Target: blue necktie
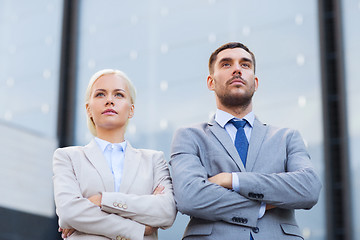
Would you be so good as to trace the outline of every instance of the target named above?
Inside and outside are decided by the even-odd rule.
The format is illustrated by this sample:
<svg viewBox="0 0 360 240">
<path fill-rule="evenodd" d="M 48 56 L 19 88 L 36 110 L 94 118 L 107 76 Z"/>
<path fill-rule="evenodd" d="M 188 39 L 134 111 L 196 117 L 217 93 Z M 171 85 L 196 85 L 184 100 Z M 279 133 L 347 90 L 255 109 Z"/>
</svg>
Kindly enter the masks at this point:
<svg viewBox="0 0 360 240">
<path fill-rule="evenodd" d="M 237 129 L 237 132 L 235 138 L 235 146 L 243 163 L 244 166 L 246 166 L 246 161 L 248 149 L 248 146 L 249 144 L 244 131 L 244 126 L 246 125 L 247 121 L 245 120 L 237 120 L 231 119 L 229 122 L 233 124 Z M 253 240 L 251 233 L 250 234 L 250 240 Z"/>
<path fill-rule="evenodd" d="M 246 166 L 246 161 L 248 149 L 248 146 L 249 144 L 244 131 L 244 126 L 246 125 L 247 121 L 245 120 L 236 120 L 232 119 L 228 122 L 230 122 L 237 128 L 237 132 L 235 138 L 235 146 L 243 163 L 244 166 Z"/>
</svg>

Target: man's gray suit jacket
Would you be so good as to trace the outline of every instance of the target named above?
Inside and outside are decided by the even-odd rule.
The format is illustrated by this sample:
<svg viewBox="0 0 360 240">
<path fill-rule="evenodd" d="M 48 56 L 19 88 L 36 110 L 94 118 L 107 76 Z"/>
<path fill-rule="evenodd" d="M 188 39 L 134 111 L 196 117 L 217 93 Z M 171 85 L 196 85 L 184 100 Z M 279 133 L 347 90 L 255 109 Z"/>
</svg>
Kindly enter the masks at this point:
<svg viewBox="0 0 360 240">
<path fill-rule="evenodd" d="M 176 204 L 179 211 L 190 216 L 190 221 L 184 233 L 183 240 L 204 239 L 249 240 L 250 232 L 255 240 L 273 240 L 302 239 L 301 233 L 296 221 L 294 211 L 296 209 L 310 209 L 317 203 L 321 187 L 322 187 L 318 176 L 315 172 L 303 141 L 299 133 L 295 130 L 283 128 L 277 128 L 261 123 L 256 117 L 249 145 L 246 167 L 245 168 L 228 133 L 213 119 L 209 122 L 177 130 L 174 136 L 170 163 L 171 167 Z M 236 192 L 209 182 L 208 178 L 221 172 L 236 172 L 239 179 L 240 192 Z M 261 202 L 277 207 L 266 211 L 264 216 L 258 219 Z"/>
</svg>

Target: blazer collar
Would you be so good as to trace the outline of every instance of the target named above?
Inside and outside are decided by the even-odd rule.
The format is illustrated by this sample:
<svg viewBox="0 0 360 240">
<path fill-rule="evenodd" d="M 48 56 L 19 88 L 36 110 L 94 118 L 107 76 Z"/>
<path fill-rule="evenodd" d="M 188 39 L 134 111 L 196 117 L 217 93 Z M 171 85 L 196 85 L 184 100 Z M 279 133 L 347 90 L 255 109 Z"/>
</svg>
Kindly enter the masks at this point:
<svg viewBox="0 0 360 240">
<path fill-rule="evenodd" d="M 214 117 L 209 121 L 208 125 L 210 130 L 214 135 L 230 156 L 241 171 L 244 172 L 246 171 L 244 166 L 236 149 L 230 137 L 224 128 L 223 128 L 216 122 Z"/>
<path fill-rule="evenodd" d="M 255 117 L 253 129 L 251 135 L 248 152 L 247 158 L 246 169 L 251 172 L 253 168 L 258 155 L 265 136 L 268 129 L 267 125 L 261 122 L 256 118 Z"/>
<path fill-rule="evenodd" d="M 127 146 L 125 152 L 124 165 L 123 172 L 120 185 L 120 189 L 119 191 L 123 193 L 127 193 L 129 189 L 137 175 L 138 169 L 140 165 L 141 157 L 139 150 L 132 147 L 129 142 L 127 142 Z"/>
<path fill-rule="evenodd" d="M 106 160 L 98 145 L 94 139 L 89 143 L 89 144 L 84 147 L 84 152 L 86 156 L 98 172 L 100 175 L 103 182 L 105 191 L 108 192 L 113 192 L 114 190 L 114 181 L 113 176 Z"/>
<path fill-rule="evenodd" d="M 220 126 L 213 117 L 208 124 L 209 128 L 218 140 L 220 144 L 221 144 L 231 157 L 242 172 L 249 171 L 253 169 L 254 165 L 266 133 L 267 132 L 267 128 L 266 124 L 261 123 L 255 116 L 254 124 L 250 140 L 247 158 L 246 166 L 246 170 L 232 141 L 225 129 Z"/>
</svg>

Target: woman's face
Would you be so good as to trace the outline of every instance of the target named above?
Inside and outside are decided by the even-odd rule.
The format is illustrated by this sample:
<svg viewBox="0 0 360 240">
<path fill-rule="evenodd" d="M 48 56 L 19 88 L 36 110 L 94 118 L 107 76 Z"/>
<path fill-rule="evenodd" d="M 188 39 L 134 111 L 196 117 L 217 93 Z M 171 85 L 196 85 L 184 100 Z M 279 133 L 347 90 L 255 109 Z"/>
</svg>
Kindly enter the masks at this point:
<svg viewBox="0 0 360 240">
<path fill-rule="evenodd" d="M 92 119 L 96 127 L 96 131 L 102 130 L 113 130 L 122 128 L 126 126 L 128 119 L 132 118 L 134 111 L 134 106 L 131 101 L 130 93 L 128 87 L 127 82 L 117 75 L 113 74 L 106 74 L 97 79 L 94 83 L 92 87 L 89 101 L 86 105 L 87 112 L 88 116 Z"/>
</svg>

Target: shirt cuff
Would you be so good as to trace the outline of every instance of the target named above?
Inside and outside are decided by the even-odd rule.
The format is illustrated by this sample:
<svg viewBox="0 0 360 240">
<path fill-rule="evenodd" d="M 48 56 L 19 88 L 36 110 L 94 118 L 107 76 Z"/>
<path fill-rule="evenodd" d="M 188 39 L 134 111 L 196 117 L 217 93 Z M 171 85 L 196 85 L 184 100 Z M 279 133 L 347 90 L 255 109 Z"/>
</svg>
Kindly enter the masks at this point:
<svg viewBox="0 0 360 240">
<path fill-rule="evenodd" d="M 239 180 L 238 176 L 236 172 L 232 172 L 232 189 L 237 192 L 239 193 L 240 191 Z"/>
<path fill-rule="evenodd" d="M 261 203 L 261 204 L 259 212 L 258 219 L 260 219 L 264 216 L 266 209 L 266 203 L 262 202 Z"/>
</svg>

